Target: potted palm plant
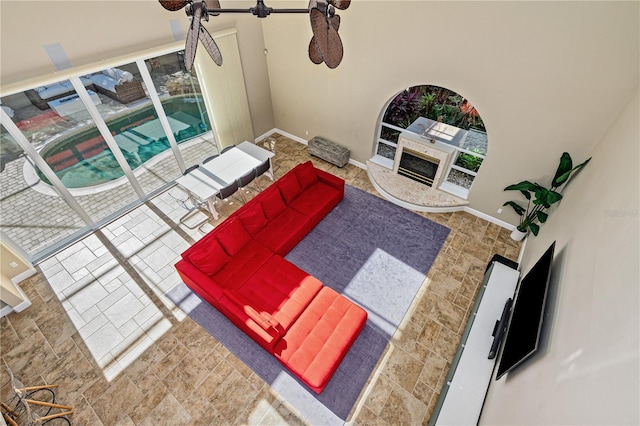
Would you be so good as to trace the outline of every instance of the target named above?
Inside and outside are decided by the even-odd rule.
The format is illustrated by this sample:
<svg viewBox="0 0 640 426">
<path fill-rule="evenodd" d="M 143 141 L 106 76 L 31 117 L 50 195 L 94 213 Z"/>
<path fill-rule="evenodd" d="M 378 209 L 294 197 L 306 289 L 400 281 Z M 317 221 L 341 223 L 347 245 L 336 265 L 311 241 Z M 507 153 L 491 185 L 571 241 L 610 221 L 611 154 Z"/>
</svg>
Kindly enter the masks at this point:
<svg viewBox="0 0 640 426">
<path fill-rule="evenodd" d="M 537 237 L 540 227 L 538 223 L 545 223 L 548 217 L 546 210 L 562 199 L 561 190 L 560 188 L 567 183 L 572 174 L 586 165 L 592 159 L 590 158 L 575 167 L 574 168 L 570 154 L 564 151 L 560 159 L 560 163 L 553 178 L 550 189 L 539 184 L 526 181 L 507 186 L 504 190 L 516 190 L 521 192 L 527 200 L 526 208 L 514 201 L 507 201 L 502 206 L 511 206 L 520 217 L 520 223 L 511 235 L 513 239 L 518 241 L 523 239 L 529 230 Z"/>
</svg>

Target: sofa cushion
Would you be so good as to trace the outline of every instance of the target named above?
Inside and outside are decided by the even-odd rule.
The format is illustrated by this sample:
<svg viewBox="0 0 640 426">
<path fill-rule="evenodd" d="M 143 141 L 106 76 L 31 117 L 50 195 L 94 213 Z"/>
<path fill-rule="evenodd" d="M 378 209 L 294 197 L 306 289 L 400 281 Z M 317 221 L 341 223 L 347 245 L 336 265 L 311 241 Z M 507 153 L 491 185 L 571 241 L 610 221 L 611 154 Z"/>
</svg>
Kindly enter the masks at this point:
<svg viewBox="0 0 640 426">
<path fill-rule="evenodd" d="M 118 80 L 112 78 L 100 73 L 101 74 L 95 74 L 90 77 L 91 81 L 97 86 L 114 93 L 116 93 L 115 87 L 118 83 Z"/>
<path fill-rule="evenodd" d="M 212 239 L 205 245 L 197 246 L 197 248 L 189 253 L 188 260 L 202 272 L 209 276 L 213 275 L 221 269 L 229 259 L 229 256 L 223 249 L 216 239 Z"/>
<path fill-rule="evenodd" d="M 278 189 L 275 185 L 273 185 L 267 189 L 260 194 L 259 200 L 265 214 L 265 215 L 269 220 L 277 216 L 286 206 Z"/>
<path fill-rule="evenodd" d="M 216 236 L 220 244 L 229 255 L 232 256 L 236 255 L 251 239 L 251 235 L 247 232 L 238 218 L 232 218 L 219 225 L 218 231 L 216 232 Z"/>
<path fill-rule="evenodd" d="M 316 224 L 326 216 L 340 200 L 342 196 L 338 189 L 323 182 L 320 181 L 304 190 L 290 205 L 290 207 L 307 216 Z"/>
<path fill-rule="evenodd" d="M 103 69 L 102 73 L 107 76 L 117 81 L 120 83 L 133 81 L 133 76 L 130 72 L 122 70 L 118 68 L 108 68 L 104 70 Z"/>
<path fill-rule="evenodd" d="M 274 317 L 279 324 L 284 330 L 288 330 L 314 298 L 323 286 L 319 280 L 278 255 L 274 255 L 251 277 L 240 287 L 234 290 L 242 300 L 247 301 L 257 312 L 264 312 Z"/>
<path fill-rule="evenodd" d="M 46 88 L 37 93 L 41 99 L 45 100 L 53 98 L 69 92 L 71 90 L 61 84 L 52 84 L 54 85 L 45 86 Z"/>
<path fill-rule="evenodd" d="M 294 173 L 288 173 L 277 181 L 277 185 L 285 202 L 288 204 L 299 195 L 302 189 Z"/>
<path fill-rule="evenodd" d="M 284 256 L 310 232 L 314 225 L 307 216 L 287 206 L 278 216 L 268 221 L 267 225 L 257 234 L 253 238 L 277 254 Z"/>
<path fill-rule="evenodd" d="M 239 287 L 249 278 L 273 256 L 273 252 L 255 240 L 250 240 L 242 249 L 229 259 L 225 265 L 211 278 L 221 286 L 232 289 Z"/>
<path fill-rule="evenodd" d="M 75 91 L 75 90 L 71 82 L 72 81 L 67 80 L 59 84 L 68 89 L 68 91 Z M 83 84 L 85 87 L 94 83 L 87 77 L 81 76 L 80 79 Z"/>
<path fill-rule="evenodd" d="M 355 341 L 366 322 L 367 312 L 327 286 L 322 289 L 283 338 L 279 340 L 274 349 L 274 354 L 281 363 L 317 393 L 321 393 L 328 383 L 331 377 L 350 348 Z"/>
<path fill-rule="evenodd" d="M 262 230 L 268 222 L 260 203 L 255 202 L 246 205 L 238 214 L 238 218 L 247 232 L 252 236 L 254 236 Z"/>
<path fill-rule="evenodd" d="M 293 169 L 293 171 L 296 176 L 303 190 L 314 184 L 318 181 L 316 170 L 311 161 L 307 161 L 307 162 L 300 164 Z"/>
</svg>

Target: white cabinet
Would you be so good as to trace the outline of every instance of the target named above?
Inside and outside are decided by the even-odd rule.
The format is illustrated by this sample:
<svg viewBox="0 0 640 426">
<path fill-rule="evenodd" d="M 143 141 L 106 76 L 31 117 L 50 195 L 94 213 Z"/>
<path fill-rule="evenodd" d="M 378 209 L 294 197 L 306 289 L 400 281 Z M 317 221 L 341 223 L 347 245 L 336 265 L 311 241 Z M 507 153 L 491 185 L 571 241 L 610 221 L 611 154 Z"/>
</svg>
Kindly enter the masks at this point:
<svg viewBox="0 0 640 426">
<path fill-rule="evenodd" d="M 473 312 L 463 334 L 462 339 L 429 424 L 434 425 L 474 425 L 478 422 L 487 390 L 491 380 L 496 359 L 487 359 L 494 339 L 492 335 L 497 320 L 501 317 L 507 299 L 513 298 L 520 272 L 494 260 L 487 270 Z"/>
</svg>

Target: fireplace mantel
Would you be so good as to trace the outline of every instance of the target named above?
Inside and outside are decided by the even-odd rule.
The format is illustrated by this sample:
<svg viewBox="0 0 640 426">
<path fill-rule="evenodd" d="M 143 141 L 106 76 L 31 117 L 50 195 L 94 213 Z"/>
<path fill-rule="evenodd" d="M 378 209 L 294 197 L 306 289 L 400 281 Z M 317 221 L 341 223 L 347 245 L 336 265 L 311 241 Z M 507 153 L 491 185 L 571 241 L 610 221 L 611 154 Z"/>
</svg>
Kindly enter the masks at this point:
<svg viewBox="0 0 640 426">
<path fill-rule="evenodd" d="M 438 189 L 444 178 L 454 154 L 454 148 L 439 141 L 432 143 L 427 140 L 423 140 L 417 135 L 407 132 L 400 135 L 393 163 L 389 162 L 386 166 L 373 161 L 367 161 L 367 171 L 370 179 L 376 190 L 388 200 L 411 210 L 429 212 L 448 212 L 461 210 L 468 204 L 467 200 L 458 197 L 448 192 Z M 438 159 L 440 163 L 432 187 L 415 181 L 397 173 L 399 163 L 404 147 Z"/>
<path fill-rule="evenodd" d="M 403 150 L 406 146 L 406 148 L 430 157 L 436 158 L 440 162 L 434 178 L 432 187 L 437 189 L 441 183 L 449 165 L 454 149 L 436 141 L 434 143 L 412 138 L 410 133 L 404 133 L 399 137 L 393 165 L 393 172 L 397 173 Z"/>
</svg>

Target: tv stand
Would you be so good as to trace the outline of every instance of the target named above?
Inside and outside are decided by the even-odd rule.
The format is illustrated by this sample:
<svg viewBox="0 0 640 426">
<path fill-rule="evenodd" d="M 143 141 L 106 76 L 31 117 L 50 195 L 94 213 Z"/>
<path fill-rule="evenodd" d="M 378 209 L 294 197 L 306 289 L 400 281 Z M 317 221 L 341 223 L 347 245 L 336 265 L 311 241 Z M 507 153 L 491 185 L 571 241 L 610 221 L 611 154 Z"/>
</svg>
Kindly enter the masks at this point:
<svg viewBox="0 0 640 426">
<path fill-rule="evenodd" d="M 493 342 L 492 334 L 496 323 L 501 317 L 507 300 L 513 296 L 519 277 L 519 272 L 495 257 L 490 263 L 485 273 L 482 285 L 460 343 L 433 413 L 429 421 L 429 426 L 438 425 L 469 425 L 478 423 L 487 390 L 491 380 L 496 360 L 488 358 Z"/>
</svg>

